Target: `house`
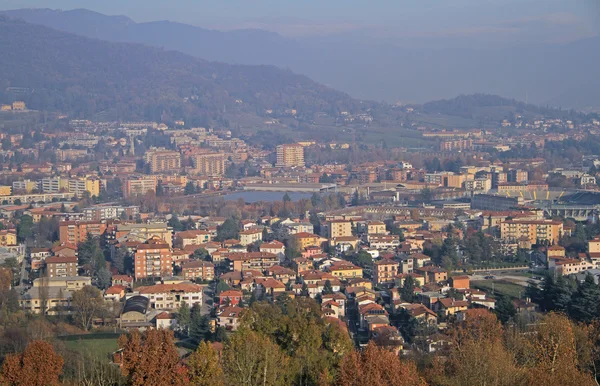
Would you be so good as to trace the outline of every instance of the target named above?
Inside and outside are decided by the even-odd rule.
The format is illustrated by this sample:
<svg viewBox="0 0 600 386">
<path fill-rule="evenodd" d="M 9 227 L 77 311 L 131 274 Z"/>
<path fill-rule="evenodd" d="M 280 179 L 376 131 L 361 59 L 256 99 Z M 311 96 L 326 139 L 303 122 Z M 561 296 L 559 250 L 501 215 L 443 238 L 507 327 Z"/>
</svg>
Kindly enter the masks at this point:
<svg viewBox="0 0 600 386">
<path fill-rule="evenodd" d="M 238 329 L 240 317 L 244 310 L 242 308 L 235 306 L 231 305 L 226 307 L 220 308 L 217 312 L 217 327 L 223 327 L 229 331 L 234 331 Z"/>
<path fill-rule="evenodd" d="M 408 304 L 402 304 L 399 308 L 406 310 L 409 315 L 420 321 L 423 321 L 429 325 L 437 323 L 438 319 L 438 315 L 433 311 L 424 305 L 422 304 L 416 304 L 410 303 Z"/>
<path fill-rule="evenodd" d="M 449 283 L 452 288 L 459 289 L 469 289 L 470 287 L 470 280 L 469 276 L 464 275 L 462 276 L 454 276 L 449 278 Z"/>
<path fill-rule="evenodd" d="M 437 283 L 448 280 L 448 272 L 442 268 L 431 266 L 426 266 L 414 269 L 415 272 L 424 276 L 425 278 L 425 284 L 432 283 Z"/>
<path fill-rule="evenodd" d="M 322 311 L 328 315 L 326 316 L 330 316 L 334 317 L 339 318 L 344 316 L 344 306 L 341 304 L 332 299 L 332 300 L 323 301 L 321 305 Z"/>
<path fill-rule="evenodd" d="M 264 279 L 256 279 L 257 287 L 260 293 L 273 297 L 275 297 L 278 293 L 282 293 L 286 291 L 286 286 L 280 281 L 276 280 L 272 278 L 266 278 Z"/>
<path fill-rule="evenodd" d="M 295 270 L 298 275 L 302 272 L 307 271 L 313 269 L 313 265 L 312 261 L 308 259 L 303 257 L 298 257 L 300 258 L 295 258 L 292 263 Z"/>
<path fill-rule="evenodd" d="M 71 277 L 77 275 L 77 265 L 78 261 L 76 257 L 62 256 L 52 256 L 45 259 L 46 270 L 47 276 L 51 278 L 56 277 Z"/>
<path fill-rule="evenodd" d="M 346 296 L 343 294 L 339 292 L 335 292 L 331 294 L 323 294 L 322 297 L 322 305 L 330 301 L 332 301 L 339 305 L 339 309 L 335 310 L 338 314 L 339 315 L 335 317 L 343 316 L 341 317 L 345 316 L 345 311 L 347 300 Z"/>
<path fill-rule="evenodd" d="M 243 297 L 243 293 L 240 291 L 230 290 L 229 290 L 221 292 L 218 296 L 217 294 L 218 303 L 219 305 L 223 305 L 236 306 L 242 301 Z"/>
<path fill-rule="evenodd" d="M 274 277 L 276 279 L 285 283 L 292 281 L 295 281 L 297 274 L 293 270 L 278 265 L 274 265 L 267 270 L 267 274 Z"/>
<path fill-rule="evenodd" d="M 320 246 L 328 240 L 314 234 L 305 232 L 301 232 L 291 236 L 296 244 L 297 250 L 303 250 L 308 247 L 313 246 L 322 247 Z"/>
<path fill-rule="evenodd" d="M 442 312 L 445 316 L 453 315 L 458 312 L 467 310 L 469 302 L 467 301 L 456 300 L 452 298 L 441 298 L 437 302 L 433 304 L 433 310 Z"/>
<path fill-rule="evenodd" d="M 425 277 L 422 275 L 415 273 L 410 273 L 408 274 L 404 273 L 400 273 L 395 276 L 394 280 L 395 284 L 396 287 L 399 288 L 404 286 L 404 282 L 407 277 L 410 276 L 415 280 L 415 286 L 418 287 L 423 287 L 425 284 Z"/>
<path fill-rule="evenodd" d="M 262 240 L 262 229 L 254 228 L 256 229 L 251 229 L 239 232 L 240 238 L 240 244 L 243 246 L 247 246 L 256 242 Z"/>
<path fill-rule="evenodd" d="M 210 281 L 214 279 L 214 264 L 206 261 L 196 260 L 192 260 L 181 263 L 181 273 L 186 280 L 190 280 L 192 281 L 197 280 L 206 281 Z"/>
<path fill-rule="evenodd" d="M 388 233 L 386 229 L 386 224 L 380 221 L 371 221 L 367 223 L 367 234 L 370 235 L 384 235 Z"/>
<path fill-rule="evenodd" d="M 264 271 L 279 263 L 279 259 L 277 255 L 265 252 L 247 252 L 243 253 L 232 253 L 227 256 L 229 263 L 230 270 L 235 271 L 255 270 Z"/>
<path fill-rule="evenodd" d="M 125 293 L 127 289 L 126 287 L 119 285 L 113 285 L 105 290 L 104 297 L 104 299 L 108 301 L 119 302 L 125 297 Z"/>
<path fill-rule="evenodd" d="M 62 245 L 54 247 L 51 250 L 52 254 L 56 256 L 63 256 L 76 257 L 77 255 L 77 247 L 69 244 L 62 244 Z"/>
<path fill-rule="evenodd" d="M 175 315 L 165 311 L 158 314 L 155 318 L 155 323 L 156 329 L 175 329 L 178 325 Z"/>
<path fill-rule="evenodd" d="M 397 355 L 403 349 L 404 341 L 400 333 L 396 327 L 387 325 L 389 326 L 383 326 L 375 327 L 371 332 L 371 337 L 376 343 L 378 345 L 392 351 Z"/>
<path fill-rule="evenodd" d="M 275 254 L 279 259 L 282 262 L 285 258 L 285 248 L 284 244 L 276 240 L 273 241 L 268 243 L 262 243 L 259 248 L 259 251 L 262 252 Z"/>
<path fill-rule="evenodd" d="M 393 260 L 381 259 L 383 260 L 376 261 L 373 265 L 373 280 L 376 285 L 389 285 L 394 284 L 395 277 L 398 273 L 399 263 Z"/>
<path fill-rule="evenodd" d="M 0 246 L 13 246 L 17 245 L 17 234 L 15 230 L 13 229 L 10 229 L 6 230 L 0 230 Z"/>
<path fill-rule="evenodd" d="M 330 265 L 327 269 L 333 276 L 344 279 L 353 278 L 363 278 L 363 269 L 347 261 L 337 261 Z"/>
<path fill-rule="evenodd" d="M 113 275 L 112 278 L 112 285 L 120 285 L 130 289 L 133 287 L 133 277 L 128 275 Z"/>
<path fill-rule="evenodd" d="M 179 283 L 177 284 L 157 284 L 149 286 L 143 286 L 138 288 L 137 291 L 140 295 L 148 298 L 152 307 L 158 310 L 169 310 L 178 309 L 184 301 L 190 308 L 197 304 L 202 305 L 203 291 L 204 287 L 200 285 L 189 283 Z"/>
<path fill-rule="evenodd" d="M 204 244 L 208 243 L 212 241 L 212 236 L 210 232 L 203 230 L 189 230 L 175 233 L 175 244 L 183 249 L 188 245 L 197 245 Z"/>
<path fill-rule="evenodd" d="M 48 257 L 52 254 L 51 250 L 48 248 L 31 248 L 30 251 L 30 258 L 33 260 L 43 260 Z"/>
</svg>

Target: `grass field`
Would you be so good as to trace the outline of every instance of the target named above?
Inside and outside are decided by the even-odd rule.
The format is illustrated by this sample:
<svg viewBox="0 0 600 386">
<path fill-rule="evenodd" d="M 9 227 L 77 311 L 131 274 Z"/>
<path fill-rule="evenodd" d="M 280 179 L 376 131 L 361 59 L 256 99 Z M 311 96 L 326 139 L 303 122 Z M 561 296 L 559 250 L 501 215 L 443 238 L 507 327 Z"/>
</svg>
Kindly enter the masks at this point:
<svg viewBox="0 0 600 386">
<path fill-rule="evenodd" d="M 480 281 L 475 281 L 471 282 L 471 286 L 486 292 L 491 295 L 500 294 L 508 296 L 512 298 L 520 298 L 525 291 L 524 287 L 507 281 L 501 280 L 484 280 Z"/>
<path fill-rule="evenodd" d="M 70 340 L 64 342 L 67 348 L 71 350 L 77 351 L 83 354 L 87 352 L 101 356 L 106 356 L 107 357 L 112 353 L 118 349 L 117 340 L 116 338 L 108 338 L 104 339 L 90 339 Z"/>
</svg>

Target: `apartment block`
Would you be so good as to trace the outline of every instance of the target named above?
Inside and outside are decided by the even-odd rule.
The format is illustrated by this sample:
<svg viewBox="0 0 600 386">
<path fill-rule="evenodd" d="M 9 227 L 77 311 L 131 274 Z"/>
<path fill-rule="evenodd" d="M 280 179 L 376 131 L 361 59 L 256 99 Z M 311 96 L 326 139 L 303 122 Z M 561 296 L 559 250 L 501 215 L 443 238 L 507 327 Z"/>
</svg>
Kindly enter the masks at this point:
<svg viewBox="0 0 600 386">
<path fill-rule="evenodd" d="M 225 175 L 225 153 L 206 153 L 204 154 L 198 154 L 194 155 L 192 159 L 194 168 L 196 173 L 206 176 L 211 177 L 217 177 Z"/>
<path fill-rule="evenodd" d="M 100 237 L 106 232 L 107 224 L 103 222 L 93 221 L 64 221 L 59 223 L 59 236 L 61 244 L 66 244 L 77 245 L 81 242 L 86 241 L 88 233 L 95 237 Z"/>
<path fill-rule="evenodd" d="M 134 257 L 134 264 L 135 268 L 134 273 L 135 279 L 154 278 L 158 277 L 173 276 L 173 263 L 171 251 L 168 244 L 155 240 L 150 240 L 146 243 L 137 245 Z"/>
<path fill-rule="evenodd" d="M 304 146 L 297 144 L 286 144 L 284 145 L 280 145 L 276 147 L 277 156 L 276 167 L 305 167 L 304 154 Z"/>
<path fill-rule="evenodd" d="M 172 151 L 164 149 L 152 149 L 144 154 L 144 161 L 149 165 L 151 173 L 164 173 L 179 172 L 181 169 L 181 157 L 180 153 L 176 151 Z"/>
<path fill-rule="evenodd" d="M 559 221 L 543 220 L 511 220 L 502 222 L 500 226 L 501 232 L 501 237 L 503 240 L 516 241 L 522 238 L 527 238 L 532 244 L 536 244 L 540 242 L 546 241 L 552 244 L 557 244 L 563 234 L 563 223 Z"/>
<path fill-rule="evenodd" d="M 72 277 L 77 275 L 77 257 L 73 256 L 52 256 L 45 259 L 46 271 L 47 276 L 51 278 L 60 277 Z"/>
<path fill-rule="evenodd" d="M 129 179 L 125 180 L 122 185 L 123 193 L 125 198 L 138 195 L 144 195 L 150 191 L 155 192 L 157 187 L 158 179 L 154 176 L 147 176 L 145 177 Z"/>
</svg>

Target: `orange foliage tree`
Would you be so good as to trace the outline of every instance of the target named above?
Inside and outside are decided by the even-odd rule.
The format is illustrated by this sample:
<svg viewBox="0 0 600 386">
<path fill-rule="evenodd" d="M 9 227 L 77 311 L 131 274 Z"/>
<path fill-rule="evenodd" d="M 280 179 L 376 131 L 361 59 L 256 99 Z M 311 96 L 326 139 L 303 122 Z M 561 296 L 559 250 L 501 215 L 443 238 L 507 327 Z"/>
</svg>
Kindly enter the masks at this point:
<svg viewBox="0 0 600 386">
<path fill-rule="evenodd" d="M 351 352 L 342 359 L 336 381 L 336 385 L 343 386 L 423 386 L 427 384 L 420 376 L 417 371 L 415 364 L 410 361 L 401 361 L 399 357 L 394 353 L 376 345 L 371 342 L 367 346 L 362 352 L 356 351 Z"/>
<path fill-rule="evenodd" d="M 63 358 L 55 352 L 53 346 L 47 341 L 36 340 L 29 343 L 23 352 L 19 354 L 11 354 L 6 357 L 1 369 L 0 378 L 0 384 L 10 386 L 50 386 L 59 385 L 59 379 L 64 363 Z"/>
<path fill-rule="evenodd" d="M 123 349 L 122 354 L 122 372 L 128 379 L 128 384 L 134 386 L 186 385 L 187 381 L 187 371 L 181 363 L 177 350 L 173 342 L 173 333 L 169 330 L 159 329 L 161 330 L 149 330 L 142 334 L 136 331 L 128 335 L 123 335 L 118 339 L 119 347 Z"/>
</svg>

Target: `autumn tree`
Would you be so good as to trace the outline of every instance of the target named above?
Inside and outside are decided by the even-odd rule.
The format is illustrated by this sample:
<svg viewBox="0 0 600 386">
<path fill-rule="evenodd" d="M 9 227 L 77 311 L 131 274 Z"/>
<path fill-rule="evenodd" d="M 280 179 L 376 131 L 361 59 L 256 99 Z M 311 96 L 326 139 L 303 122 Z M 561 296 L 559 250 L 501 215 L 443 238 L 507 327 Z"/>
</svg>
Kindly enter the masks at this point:
<svg viewBox="0 0 600 386">
<path fill-rule="evenodd" d="M 433 384 L 480 385 L 489 385 L 508 386 L 517 385 L 521 379 L 521 374 L 517 367 L 512 354 L 506 349 L 503 339 L 503 330 L 501 325 L 494 314 L 486 310 L 480 309 L 473 309 L 468 313 L 465 321 L 458 323 L 450 333 L 450 350 L 447 361 L 442 371 L 437 372 L 435 376 L 428 377 Z"/>
<path fill-rule="evenodd" d="M 92 286 L 84 286 L 83 288 L 73 293 L 71 301 L 71 305 L 75 319 L 82 328 L 86 331 L 90 329 L 94 318 L 100 317 L 105 310 L 105 304 L 100 290 Z"/>
<path fill-rule="evenodd" d="M 13 386 L 48 386 L 59 385 L 59 379 L 64 363 L 63 358 L 55 352 L 51 344 L 45 341 L 37 340 L 29 343 L 23 352 L 19 354 L 11 354 L 6 357 L 1 369 L 0 380 L 2 385 Z"/>
<path fill-rule="evenodd" d="M 171 330 L 161 329 L 157 330 L 147 330 L 142 334 L 136 330 L 129 335 L 122 335 L 117 343 L 122 350 L 122 374 L 127 377 L 129 386 L 144 386 L 185 385 L 187 376 L 186 370 L 181 364 L 177 350 L 173 342 L 173 334 Z"/>
<path fill-rule="evenodd" d="M 399 357 L 394 353 L 376 345 L 371 341 L 363 351 L 353 351 L 346 355 L 341 361 L 338 375 L 335 383 L 340 386 L 413 386 L 426 385 L 426 383 L 422 378 L 417 371 L 416 365 L 410 361 L 401 361 Z"/>
<path fill-rule="evenodd" d="M 223 368 L 226 380 L 228 384 L 246 386 L 262 385 L 266 386 L 289 385 L 288 372 L 289 358 L 283 353 L 277 344 L 273 343 L 270 339 L 263 335 L 247 329 L 240 329 L 231 338 L 225 347 L 223 355 Z"/>
<path fill-rule="evenodd" d="M 191 385 L 198 386 L 219 386 L 224 385 L 224 378 L 222 369 L 220 365 L 218 355 L 217 353 L 210 343 L 205 342 L 201 342 L 196 351 L 189 356 L 188 361 L 189 379 Z"/>
<path fill-rule="evenodd" d="M 579 362 L 577 354 L 573 323 L 564 315 L 552 313 L 544 316 L 535 327 L 536 331 L 528 335 L 527 355 L 524 357 L 528 359 L 523 365 L 527 368 L 528 385 L 574 385 L 589 385 L 594 384 L 592 377 L 579 369 Z"/>
</svg>

